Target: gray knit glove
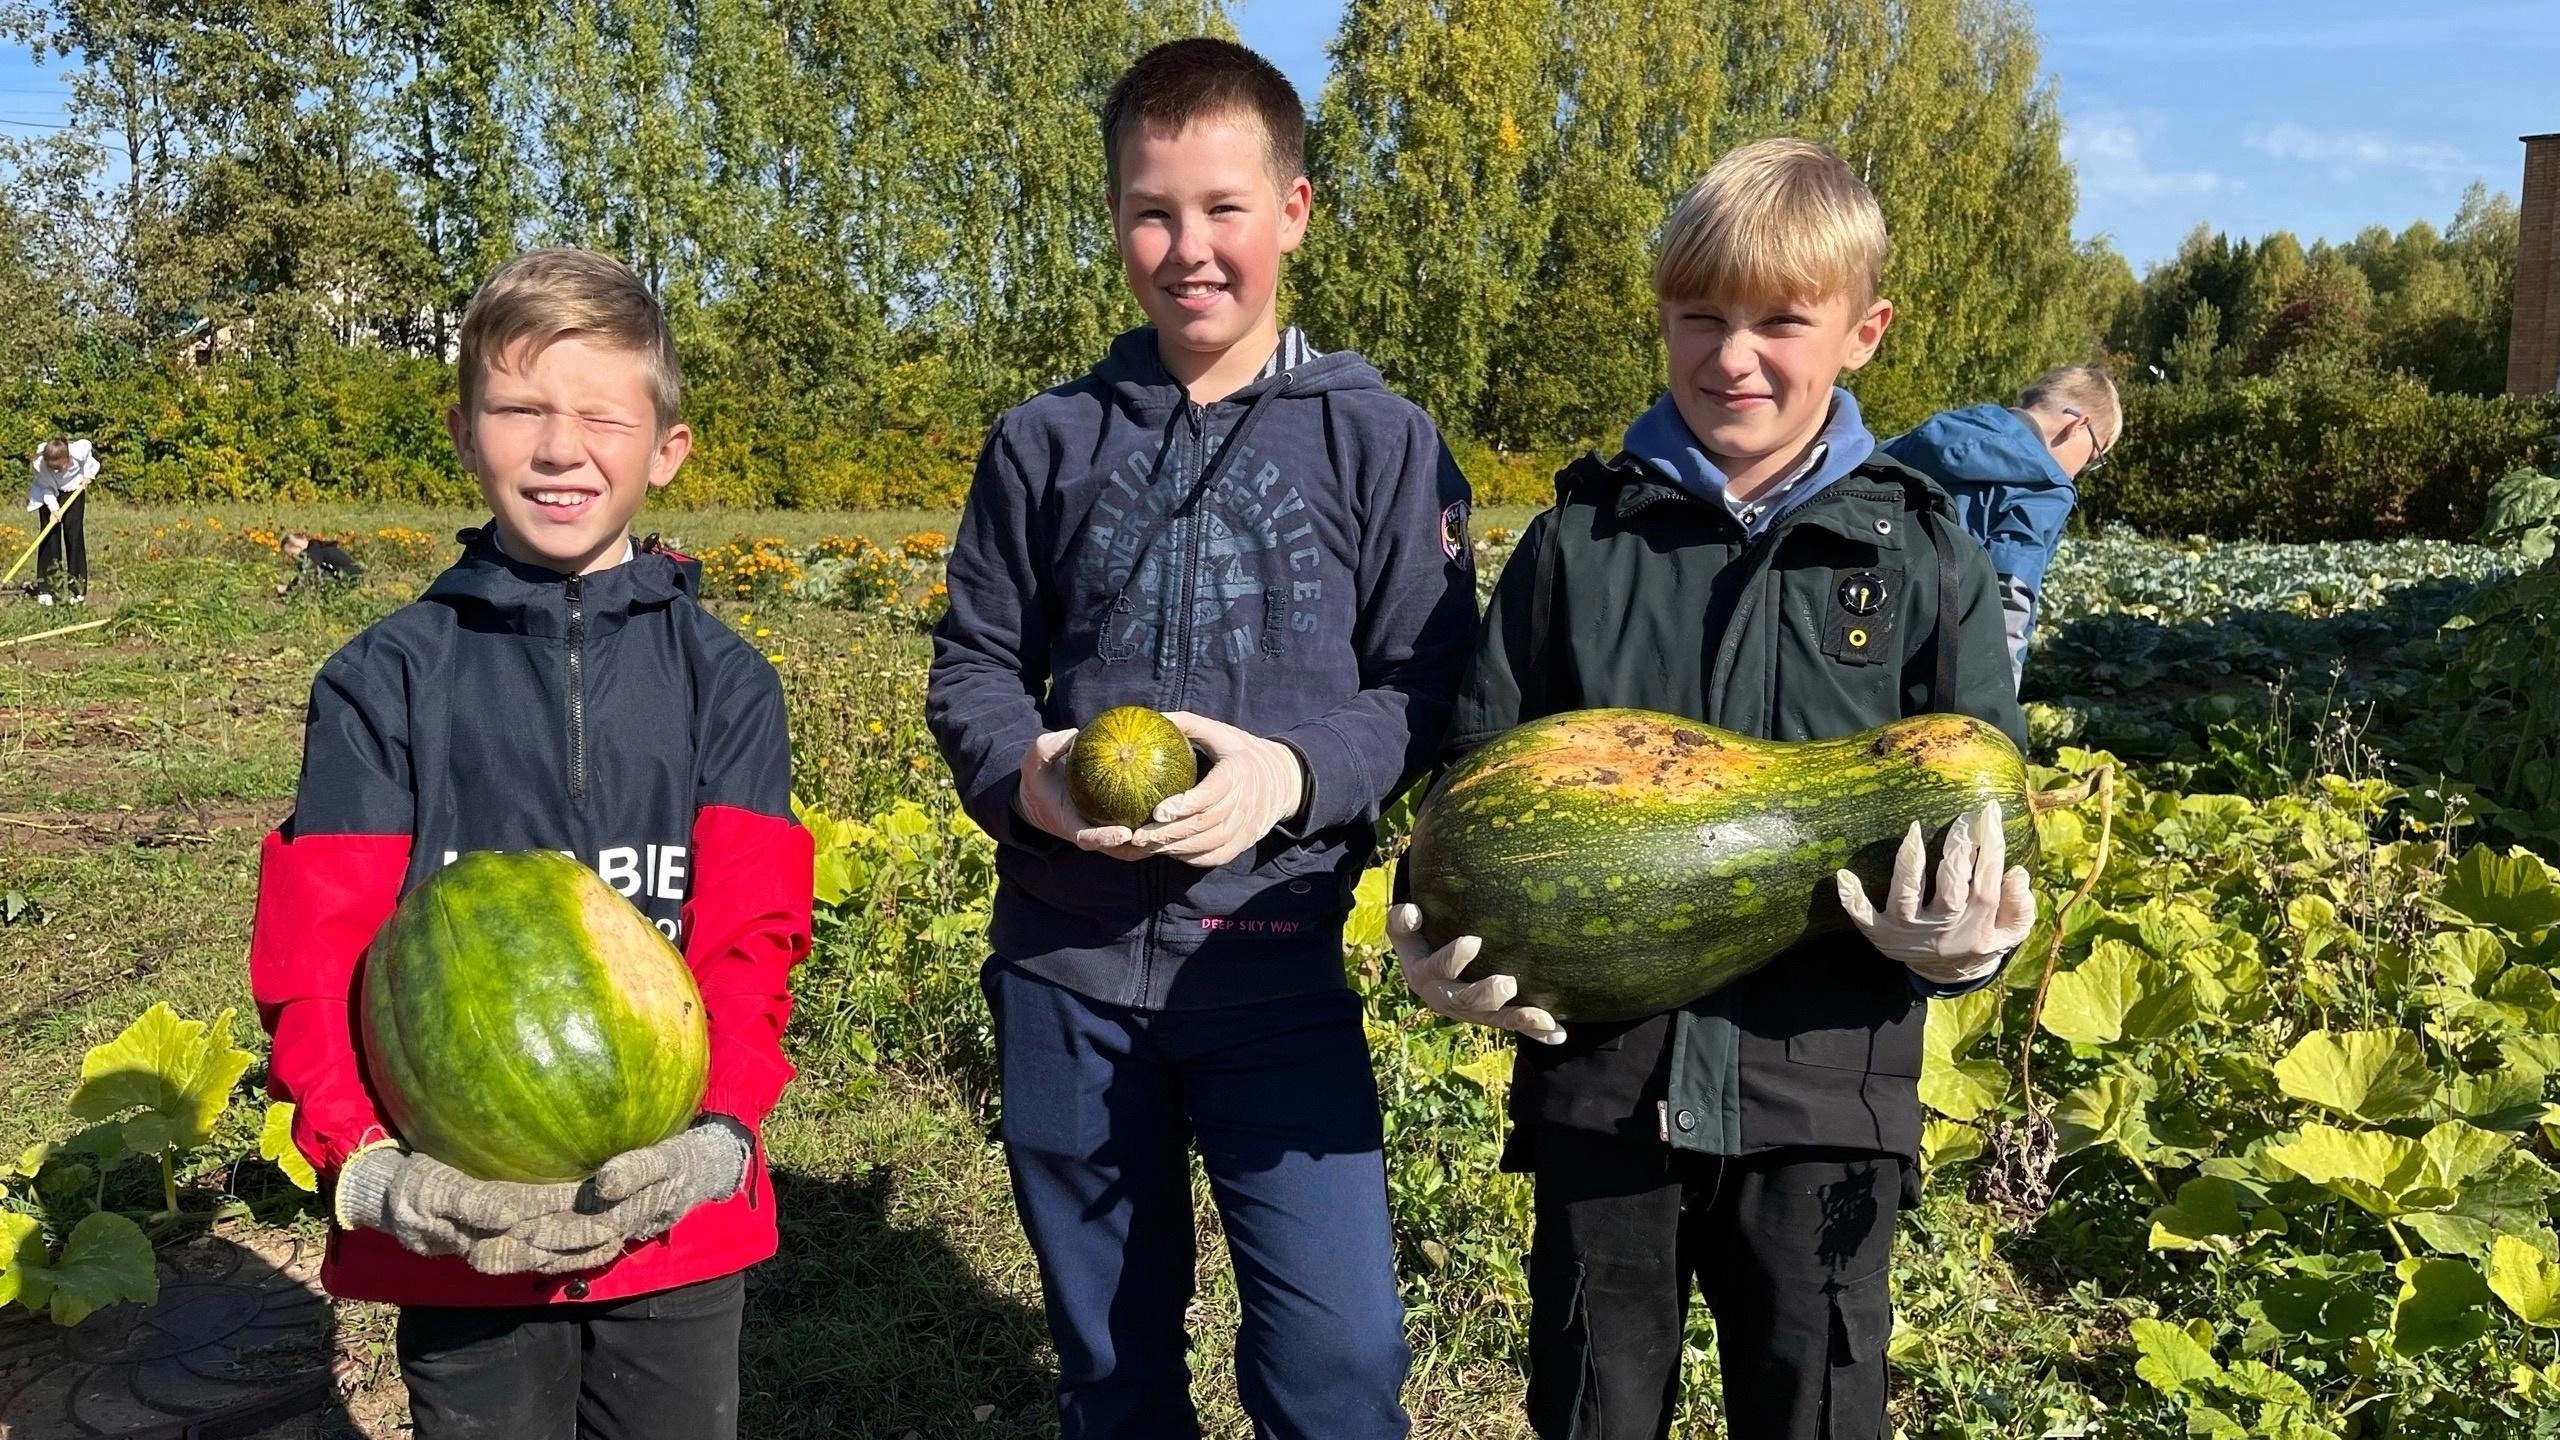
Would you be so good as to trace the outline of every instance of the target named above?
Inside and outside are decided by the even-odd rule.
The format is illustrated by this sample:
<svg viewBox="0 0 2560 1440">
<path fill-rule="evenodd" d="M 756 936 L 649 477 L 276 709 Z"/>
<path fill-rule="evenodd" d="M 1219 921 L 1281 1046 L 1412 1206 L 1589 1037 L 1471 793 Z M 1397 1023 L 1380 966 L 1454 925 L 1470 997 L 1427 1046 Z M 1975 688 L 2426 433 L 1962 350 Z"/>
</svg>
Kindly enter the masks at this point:
<svg viewBox="0 0 2560 1440">
<path fill-rule="evenodd" d="M 561 1274 L 600 1268 L 621 1257 L 629 1240 L 609 1217 L 564 1209 L 537 1215 L 505 1233 L 475 1242 L 464 1256 L 474 1270 L 492 1274 L 538 1273 Z"/>
<path fill-rule="evenodd" d="M 751 1150 L 751 1131 L 728 1116 L 706 1116 L 688 1129 L 661 1143 L 625 1152 L 607 1161 L 587 1183 L 581 1206 L 592 1218 L 608 1222 L 623 1239 L 641 1240 L 663 1233 L 697 1205 L 734 1196 L 744 1181 Z"/>
<path fill-rule="evenodd" d="M 428 1256 L 466 1254 L 481 1242 L 502 1235 L 538 1215 L 569 1209 L 576 1203 L 580 1187 L 574 1183 L 536 1184 L 477 1180 L 430 1157 L 390 1146 L 361 1152 L 347 1163 L 337 1181 L 335 1207 L 338 1222 L 347 1229 L 368 1228 L 385 1232 L 411 1251 Z"/>
</svg>

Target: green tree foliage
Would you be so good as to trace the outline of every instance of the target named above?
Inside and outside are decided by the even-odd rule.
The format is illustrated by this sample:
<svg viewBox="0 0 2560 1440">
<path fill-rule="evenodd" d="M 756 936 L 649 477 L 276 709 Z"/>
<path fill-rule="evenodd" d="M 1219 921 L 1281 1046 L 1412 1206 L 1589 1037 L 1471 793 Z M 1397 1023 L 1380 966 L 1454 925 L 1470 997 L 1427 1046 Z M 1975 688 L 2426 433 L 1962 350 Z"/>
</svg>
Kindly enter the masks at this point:
<svg viewBox="0 0 2560 1440">
<path fill-rule="evenodd" d="M 1720 152 L 1754 139 L 1793 134 L 1832 144 L 1878 193 L 1895 243 L 1883 287 L 1901 311 L 1882 356 L 1856 383 L 1878 426 L 1907 425 L 1950 399 L 2010 390 L 2046 365 L 2088 353 L 2093 262 L 2069 243 L 2074 193 L 2028 13 L 2008 0 L 1825 0 L 1813 5 L 1673 7 L 1632 0 L 1570 0 L 1560 5 L 1363 0 L 1350 8 L 1320 111 L 1314 177 L 1329 214 L 1307 281 L 1304 312 L 1326 343 L 1358 344 L 1436 413 L 1508 445 L 1601 438 L 1640 409 L 1661 384 L 1648 272 L 1653 233 L 1677 196 Z"/>
<path fill-rule="evenodd" d="M 2151 268 L 2140 284 L 2138 302 L 2113 312 L 2107 341 L 2135 374 L 2154 364 L 2176 379 L 2219 380 L 2272 373 L 2290 356 L 2300 355 L 2407 373 L 2437 390 L 2491 396 L 2503 390 L 2519 220 L 2513 202 L 2474 184 L 2444 231 L 2421 219 L 2400 232 L 2373 226 L 2344 244 L 2303 243 L 2283 230 L 2249 243 L 2199 226 L 2170 260 Z M 2214 330 L 2196 328 L 2203 304 L 2213 306 Z"/>
<path fill-rule="evenodd" d="M 1531 294 L 1529 280 L 1553 221 L 1553 189 L 1528 185 L 1533 165 L 1557 147 L 1559 98 L 1550 63 L 1560 47 L 1562 16 L 1575 8 L 1527 0 L 1352 0 L 1333 50 L 1335 69 L 1318 113 L 1309 164 L 1320 206 L 1307 257 L 1301 316 L 1323 345 L 1358 346 L 1425 409 L 1445 420 L 1472 416 L 1485 389 L 1498 340 Z"/>
</svg>

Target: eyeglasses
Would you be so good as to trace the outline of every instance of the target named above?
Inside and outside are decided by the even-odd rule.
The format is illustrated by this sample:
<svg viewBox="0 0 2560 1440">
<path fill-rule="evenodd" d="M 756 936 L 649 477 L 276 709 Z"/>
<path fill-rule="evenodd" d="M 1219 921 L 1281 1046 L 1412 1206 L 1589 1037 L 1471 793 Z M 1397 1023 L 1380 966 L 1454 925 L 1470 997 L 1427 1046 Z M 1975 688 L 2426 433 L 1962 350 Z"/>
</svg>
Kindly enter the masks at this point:
<svg viewBox="0 0 2560 1440">
<path fill-rule="evenodd" d="M 2104 464 L 2110 447 L 2099 440 L 2095 421 L 2083 412 L 2073 408 L 2065 407 L 2060 412 L 2080 421 L 2085 426 L 2092 448 L 2092 456 L 2081 469 L 2081 475 L 2097 472 Z"/>
</svg>

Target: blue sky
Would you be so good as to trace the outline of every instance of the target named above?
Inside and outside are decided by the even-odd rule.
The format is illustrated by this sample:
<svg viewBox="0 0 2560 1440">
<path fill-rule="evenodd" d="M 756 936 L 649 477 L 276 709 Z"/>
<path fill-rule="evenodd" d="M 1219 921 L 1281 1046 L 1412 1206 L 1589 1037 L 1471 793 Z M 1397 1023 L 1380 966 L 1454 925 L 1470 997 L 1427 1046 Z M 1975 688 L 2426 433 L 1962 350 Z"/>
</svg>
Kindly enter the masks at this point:
<svg viewBox="0 0 2560 1440">
<path fill-rule="evenodd" d="M 2307 238 L 2345 239 L 2367 225 L 2450 220 L 2465 186 L 2475 178 L 2513 195 L 2520 181 L 2523 134 L 2560 131 L 2560 0 L 2054 0 L 2034 7 L 2066 125 L 2066 148 L 2080 172 L 2079 235 L 2108 234 L 2137 267 L 2164 258 L 2199 220 L 2247 237 L 2286 227 Z M 1239 31 L 1291 75 L 1312 102 L 1320 90 L 1342 0 L 1230 0 Z M 60 76 L 13 48 L 0 54 L 0 129 L 24 135 L 61 119 Z"/>
<path fill-rule="evenodd" d="M 2079 236 L 2106 234 L 2139 268 L 2168 256 L 2198 221 L 2247 237 L 2286 227 L 2304 238 L 2346 239 L 2372 223 L 2399 229 L 2421 217 L 2443 226 L 2473 179 L 2514 196 L 2520 183 L 2524 134 L 2560 132 L 2560 0 L 2057 0 L 2033 7 L 2066 126 L 2065 146 L 2080 175 Z M 1322 49 L 1339 21 L 1340 0 L 1243 0 L 1231 8 L 1241 35 L 1284 68 L 1313 102 L 1328 64 Z"/>
</svg>

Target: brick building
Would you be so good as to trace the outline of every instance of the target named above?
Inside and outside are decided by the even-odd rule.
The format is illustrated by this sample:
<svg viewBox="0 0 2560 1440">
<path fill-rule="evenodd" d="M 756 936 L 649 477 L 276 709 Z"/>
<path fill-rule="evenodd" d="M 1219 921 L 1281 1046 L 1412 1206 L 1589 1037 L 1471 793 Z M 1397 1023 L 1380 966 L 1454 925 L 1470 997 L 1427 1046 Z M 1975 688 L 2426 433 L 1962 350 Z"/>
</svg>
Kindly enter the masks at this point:
<svg viewBox="0 0 2560 1440">
<path fill-rule="evenodd" d="M 2506 388 L 2510 394 L 2547 394 L 2560 389 L 2560 133 L 2522 137 L 2526 147 L 2515 292 Z"/>
</svg>

